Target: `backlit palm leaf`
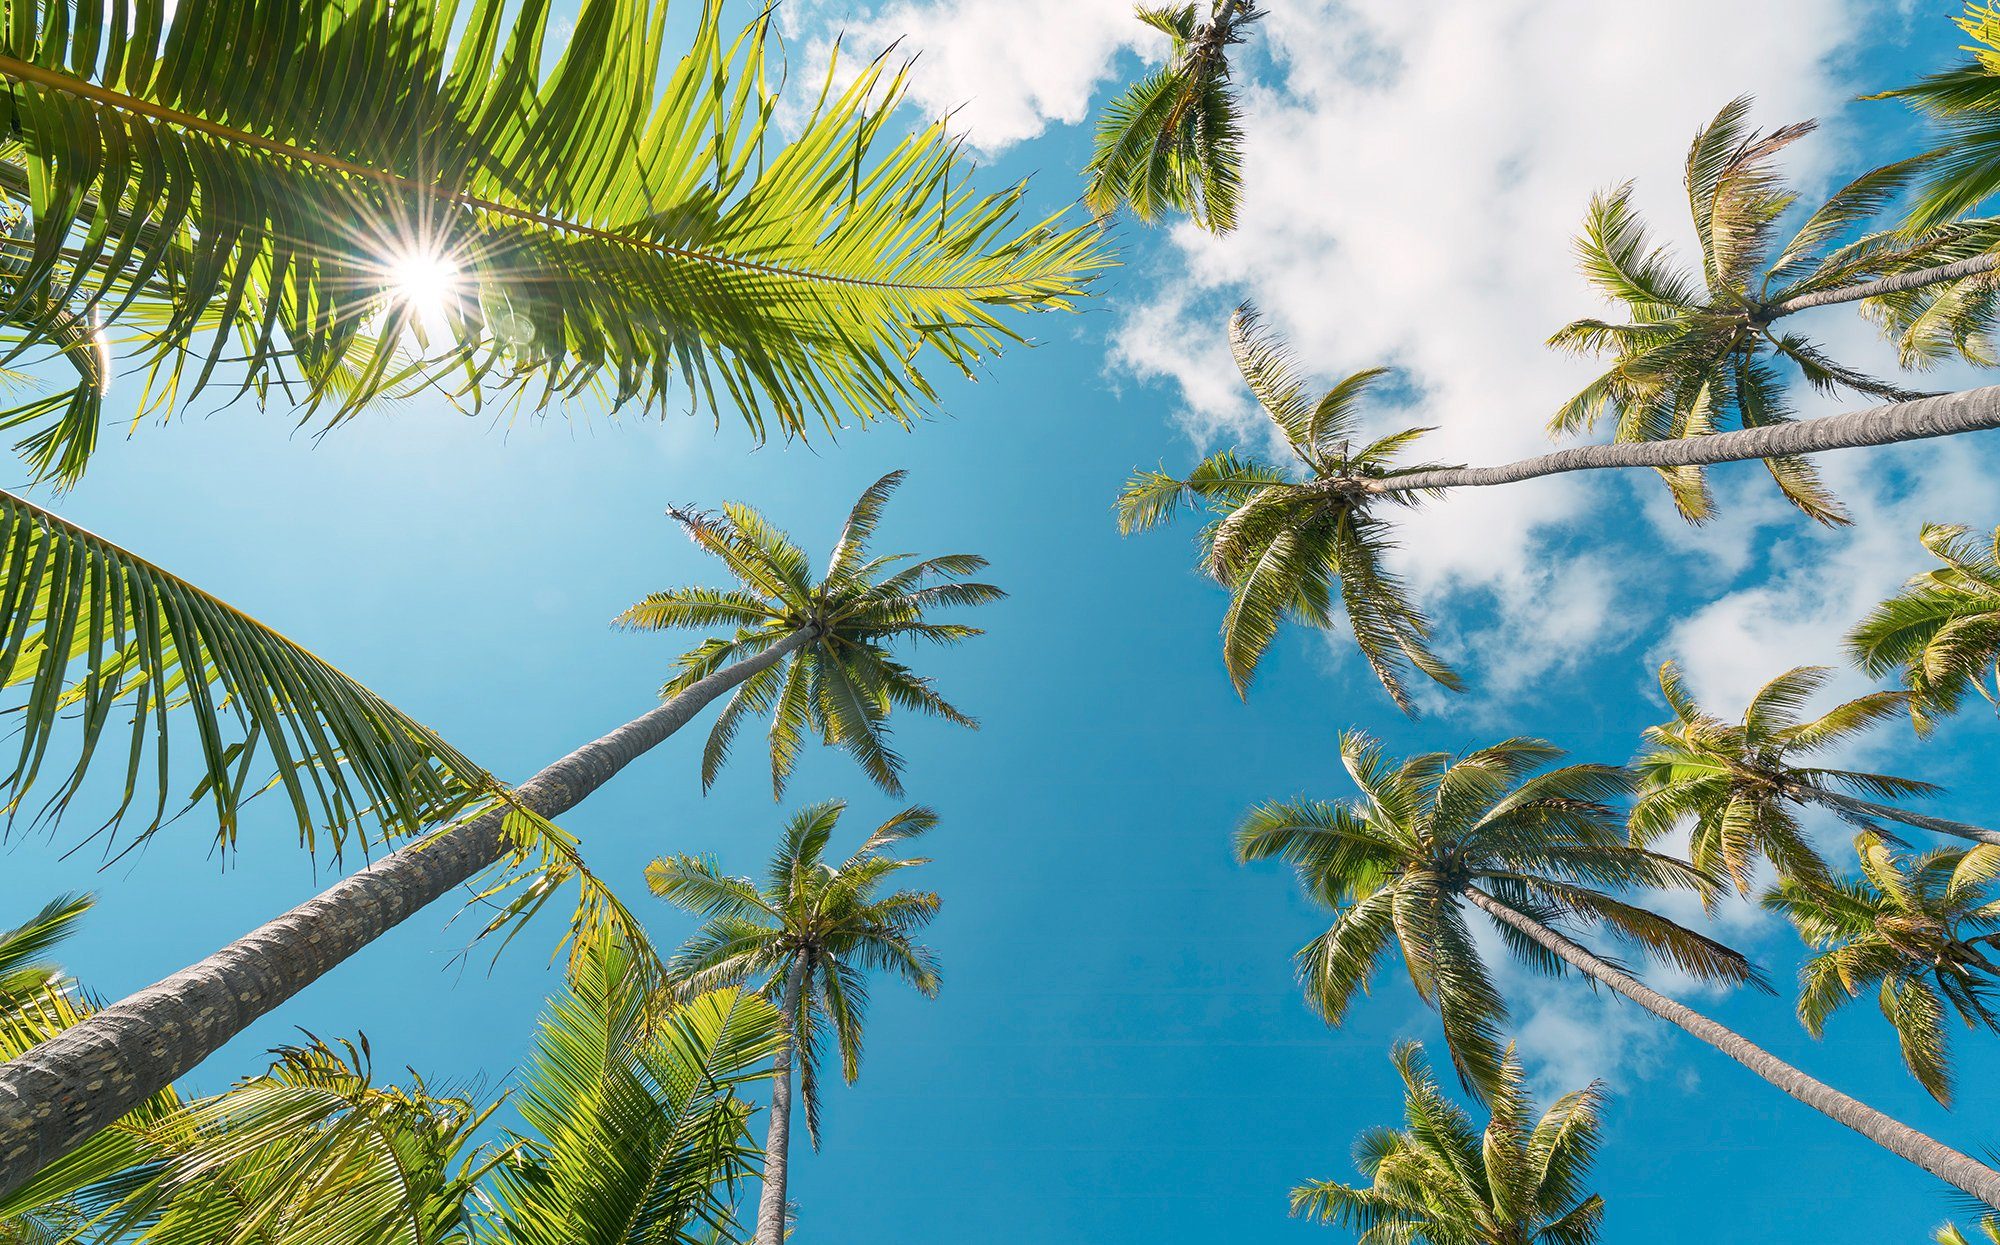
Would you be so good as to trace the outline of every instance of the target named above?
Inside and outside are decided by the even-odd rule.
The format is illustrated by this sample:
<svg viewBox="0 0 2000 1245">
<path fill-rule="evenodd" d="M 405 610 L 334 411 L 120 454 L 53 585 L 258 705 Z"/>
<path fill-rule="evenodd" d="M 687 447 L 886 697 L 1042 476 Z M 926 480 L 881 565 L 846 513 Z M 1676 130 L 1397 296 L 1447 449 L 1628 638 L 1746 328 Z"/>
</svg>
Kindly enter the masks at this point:
<svg viewBox="0 0 2000 1245">
<path fill-rule="evenodd" d="M 1246 694 L 1257 666 L 1286 619 L 1323 629 L 1333 625 L 1335 595 L 1349 632 L 1377 679 L 1404 712 L 1416 712 L 1408 680 L 1414 671 L 1455 692 L 1463 683 L 1431 648 L 1431 623 L 1384 560 L 1392 546 L 1387 525 L 1370 506 L 1418 504 L 1419 492 L 1368 493 L 1361 484 L 1428 468 L 1396 465 L 1393 458 L 1422 431 L 1410 430 L 1360 444 L 1358 410 L 1370 386 L 1385 374 L 1382 368 L 1352 374 L 1315 398 L 1283 343 L 1263 327 L 1254 309 L 1245 304 L 1230 321 L 1233 354 L 1245 382 L 1295 460 L 1289 470 L 1230 448 L 1208 457 L 1183 480 L 1161 470 L 1134 473 L 1118 500 L 1120 530 L 1129 533 L 1167 523 L 1183 509 L 1206 511 L 1213 520 L 1202 530 L 1203 569 L 1232 592 L 1222 629 L 1224 664 L 1240 695 Z"/>
<path fill-rule="evenodd" d="M 1094 231 L 1020 220 L 1023 189 L 973 191 L 941 123 L 899 139 L 890 130 L 905 79 L 878 61 L 841 90 L 826 89 L 785 136 L 774 128 L 778 99 L 767 73 L 768 11 L 727 32 L 720 0 L 699 0 L 691 43 L 676 63 L 664 0 L 585 0 L 557 44 L 548 3 L 371 1 L 303 10 L 291 0 L 173 6 L 162 0 L 17 3 L 0 29 L 0 98 L 22 170 L 13 183 L 32 215 L 32 249 L 1 312 L 33 341 L 60 344 L 40 305 L 142 327 L 154 401 L 180 405 L 213 381 L 337 422 L 379 395 L 432 384 L 471 404 L 502 396 L 539 409 L 601 383 L 618 403 L 665 407 L 678 386 L 715 417 L 733 406 L 758 434 L 922 414 L 935 395 L 916 358 L 925 346 L 961 369 L 1018 337 L 1008 313 L 1067 306 L 1102 257 Z"/>
</svg>

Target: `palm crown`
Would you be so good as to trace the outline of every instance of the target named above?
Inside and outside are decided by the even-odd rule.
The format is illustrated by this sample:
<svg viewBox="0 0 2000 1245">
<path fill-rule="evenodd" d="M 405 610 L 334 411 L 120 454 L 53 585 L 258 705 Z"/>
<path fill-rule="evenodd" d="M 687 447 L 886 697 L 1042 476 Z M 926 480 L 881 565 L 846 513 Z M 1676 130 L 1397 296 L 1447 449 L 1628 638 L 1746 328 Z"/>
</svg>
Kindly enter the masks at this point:
<svg viewBox="0 0 2000 1245">
<path fill-rule="evenodd" d="M 1793 418 L 1778 362 L 1789 362 L 1817 391 L 1851 391 L 1895 401 L 1920 395 L 1838 363 L 1799 334 L 1773 329 L 1779 303 L 1956 254 L 1958 230 L 1911 237 L 1890 231 L 1850 236 L 1894 198 L 1916 172 L 1915 160 L 1870 172 L 1840 189 L 1783 241 L 1778 225 L 1795 201 L 1772 165 L 1777 153 L 1812 130 L 1812 123 L 1785 126 L 1766 135 L 1748 128 L 1749 98 L 1727 104 L 1697 135 L 1687 155 L 1685 185 L 1701 256 L 1700 273 L 1690 274 L 1663 248 L 1654 247 L 1632 205 L 1630 183 L 1594 198 L 1576 247 L 1582 271 L 1593 286 L 1629 312 L 1629 322 L 1579 319 L 1554 334 L 1549 344 L 1574 353 L 1612 356 L 1612 366 L 1555 413 L 1550 429 L 1564 433 L 1590 429 L 1609 414 L 1619 442 L 1671 440 L 1783 422 Z M 1823 523 L 1845 522 L 1842 511 L 1805 458 L 1782 456 L 1764 460 L 1786 498 Z M 1710 516 L 1712 503 L 1700 467 L 1659 468 L 1683 516 L 1697 522 Z"/>
<path fill-rule="evenodd" d="M 1908 1070 L 1941 1102 L 1949 1104 L 1952 1092 L 1946 1012 L 1948 1006 L 1968 1026 L 2000 1031 L 2000 1019 L 1990 1007 L 2000 968 L 1992 957 L 2000 947 L 2000 847 L 1986 845 L 1898 856 L 1878 835 L 1865 832 L 1856 838 L 1859 877 L 1814 882 L 1786 878 L 1763 900 L 1766 907 L 1791 919 L 1816 953 L 1802 966 L 1798 1015 L 1810 1033 L 1819 1037 L 1829 1016 L 1873 986 L 1882 1012 L 1896 1030 Z"/>
<path fill-rule="evenodd" d="M 1502 1065 L 1502 1080 L 1489 1099 L 1489 1123 L 1478 1130 L 1466 1111 L 1445 1096 L 1417 1043 L 1401 1042 L 1391 1056 L 1405 1087 L 1405 1127 L 1370 1129 L 1355 1142 L 1355 1164 L 1370 1183 L 1361 1187 L 1330 1181 L 1308 1183 L 1292 1191 L 1292 1211 L 1357 1233 L 1358 1245 L 1586 1245 L 1597 1241 L 1604 1209 L 1603 1197 L 1582 1191 L 1600 1136 L 1603 1091 L 1597 1083 L 1565 1095 L 1537 1119 L 1511 1047 Z"/>
<path fill-rule="evenodd" d="M 1429 464 L 1397 466 L 1394 458 L 1424 430 L 1405 430 L 1357 446 L 1360 402 L 1385 371 L 1375 368 L 1350 375 L 1315 399 L 1282 342 L 1261 328 L 1256 312 L 1246 305 L 1231 320 L 1230 339 L 1237 367 L 1295 463 L 1288 469 L 1233 448 L 1214 453 L 1181 479 L 1160 470 L 1135 473 L 1118 500 L 1121 531 L 1145 530 L 1168 521 L 1183 509 L 1205 508 L 1213 518 L 1201 533 L 1204 569 L 1232 592 L 1222 629 L 1224 663 L 1239 692 L 1245 694 L 1259 662 L 1286 617 L 1321 629 L 1333 625 L 1335 590 L 1355 643 L 1386 690 L 1407 713 L 1414 707 L 1407 680 L 1412 669 L 1455 691 L 1461 680 L 1430 648 L 1431 624 L 1383 559 L 1391 546 L 1387 525 L 1373 509 L 1385 504 L 1416 505 L 1421 492 L 1369 492 L 1363 483 L 1429 469 Z"/>
<path fill-rule="evenodd" d="M 826 849 L 846 805 L 841 801 L 807 806 L 790 819 L 761 886 L 750 879 L 723 875 L 712 861 L 685 855 L 662 858 L 649 865 L 646 878 L 654 893 L 703 919 L 703 926 L 668 963 L 668 975 L 681 991 L 697 992 L 754 982 L 786 1012 L 794 1049 L 800 1054 L 800 1083 L 809 1132 L 817 1146 L 819 1131 L 818 1067 L 829 1035 L 836 1047 L 844 1078 L 851 1083 L 859 1074 L 869 971 L 886 973 L 931 997 L 941 984 L 934 952 L 914 940 L 940 909 L 935 893 L 888 888 L 907 870 L 929 862 L 922 858 L 896 858 L 891 849 L 932 829 L 938 819 L 929 808 L 910 807 L 878 826 L 854 853 L 837 865 L 826 861 Z"/>
<path fill-rule="evenodd" d="M 1645 749 L 1633 763 L 1640 789 L 1628 823 L 1634 844 L 1651 844 L 1685 823 L 1693 823 L 1688 858 L 1700 869 L 1729 876 L 1740 893 L 1748 894 L 1757 858 L 1767 858 L 1782 876 L 1823 881 L 1828 869 L 1797 820 L 1795 809 L 1813 804 L 1870 829 L 1887 810 L 1877 807 L 1872 818 L 1861 803 L 1842 796 L 1843 789 L 1881 798 L 1933 795 L 1938 789 L 1930 783 L 1877 773 L 1796 764 L 1796 759 L 1819 753 L 1902 711 L 1907 697 L 1897 692 L 1875 692 L 1835 706 L 1816 718 L 1804 719 L 1801 710 L 1832 676 L 1828 667 L 1798 667 L 1771 680 L 1753 695 L 1738 723 L 1727 723 L 1704 712 L 1685 689 L 1674 663 L 1668 661 L 1659 670 L 1660 687 L 1675 716 L 1671 722 L 1646 728 Z"/>
<path fill-rule="evenodd" d="M 919 712 L 972 728 L 977 724 L 937 694 L 930 681 L 892 656 L 891 647 L 900 639 L 952 644 L 982 633 L 969 625 L 931 621 L 934 609 L 985 604 L 1005 596 L 999 588 L 964 578 L 986 567 L 986 559 L 965 553 L 914 560 L 908 554 L 870 555 L 867 547 L 890 495 L 905 476 L 898 470 L 871 484 L 854 505 L 822 575 L 815 579 L 805 553 L 752 507 L 732 502 L 718 515 L 669 511 L 698 547 L 721 560 L 738 583 L 732 589 L 680 588 L 651 594 L 618 617 L 620 625 L 647 630 L 731 625 L 733 637 L 710 639 L 680 659 L 681 672 L 661 690 L 668 697 L 733 662 L 753 656 L 804 632 L 810 637 L 781 661 L 747 678 L 720 711 L 703 753 L 703 786 L 712 784 L 744 719 L 768 713 L 773 791 L 780 796 L 808 731 L 851 754 L 882 789 L 900 795 L 902 759 L 889 745 L 888 719 L 896 709 Z"/>
<path fill-rule="evenodd" d="M 1241 177 L 1241 132 L 1236 92 L 1231 82 L 1226 49 L 1242 40 L 1241 28 L 1260 17 L 1253 0 L 1206 0 L 1169 7 L 1138 7 L 1139 20 L 1169 36 L 1172 42 L 1168 63 L 1128 89 L 1105 108 L 1097 129 L 1094 152 L 1088 166 L 1087 205 L 1102 216 L 1124 203 L 1143 221 L 1151 222 L 1170 210 L 1187 212 L 1201 227 L 1220 234 L 1234 228 Z M 1203 7 L 1210 10 L 1205 21 L 1198 16 Z"/>
<path fill-rule="evenodd" d="M 1460 1079 L 1486 1096 L 1505 1085 L 1499 1030 L 1509 1012 L 1464 916 L 1464 902 L 1481 896 L 1549 926 L 1571 921 L 1602 926 L 1701 978 L 1737 983 L 1754 977 L 1741 955 L 1611 893 L 1636 886 L 1712 893 L 1716 881 L 1687 863 L 1628 845 L 1614 800 L 1629 789 L 1629 777 L 1617 767 L 1584 763 L 1542 770 L 1564 754 L 1545 741 L 1517 737 L 1464 754 L 1426 753 L 1393 763 L 1369 737 L 1351 731 L 1340 738 L 1341 758 L 1360 795 L 1343 803 L 1302 800 L 1270 803 L 1251 810 L 1236 833 L 1241 860 L 1280 859 L 1292 865 L 1306 894 L 1335 913 L 1331 927 L 1297 953 L 1296 964 L 1309 1001 L 1328 1021 L 1339 1024 L 1395 945 L 1423 1002 L 1438 1010 Z M 1506 948 L 1531 968 L 1559 976 L 1566 966 L 1505 923 L 1495 923 Z"/>
<path fill-rule="evenodd" d="M 1918 731 L 1928 733 L 1938 718 L 1954 712 L 1970 690 L 2000 705 L 2000 692 L 1995 691 L 1995 662 L 2000 659 L 2000 528 L 1996 528 L 1990 543 L 1973 539 L 1962 526 L 1926 524 L 1920 542 L 1944 565 L 1911 578 L 1901 591 L 1879 604 L 1850 633 L 1847 646 L 1857 665 L 1874 678 L 1899 671 L 1910 694 L 1909 708 Z"/>
</svg>

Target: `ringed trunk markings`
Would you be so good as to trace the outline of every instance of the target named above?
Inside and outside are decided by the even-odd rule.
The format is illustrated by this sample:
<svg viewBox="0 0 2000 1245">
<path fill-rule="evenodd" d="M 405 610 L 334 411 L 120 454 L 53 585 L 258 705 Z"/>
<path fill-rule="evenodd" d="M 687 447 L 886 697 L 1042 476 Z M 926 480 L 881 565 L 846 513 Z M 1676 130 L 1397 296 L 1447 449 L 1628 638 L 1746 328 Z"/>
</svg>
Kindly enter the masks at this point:
<svg viewBox="0 0 2000 1245">
<path fill-rule="evenodd" d="M 2000 1208 L 2000 1173 L 1811 1077 L 1719 1023 L 1647 987 L 1562 934 L 1468 885 L 1460 893 L 1496 920 L 1520 932 L 1582 972 L 1720 1051 L 1788 1094 L 1990 1206 Z"/>
<path fill-rule="evenodd" d="M 398 924 L 501 858 L 504 805 L 384 857 L 202 960 L 98 1012 L 0 1067 L 0 1198 L 14 1192 L 37 1173 L 183 1075 L 244 1029 Z M 657 708 L 548 765 L 515 791 L 520 804 L 547 818 L 569 810 L 683 725 L 712 700 L 811 641 L 815 633 L 801 629 L 762 653 L 716 671 Z"/>
</svg>

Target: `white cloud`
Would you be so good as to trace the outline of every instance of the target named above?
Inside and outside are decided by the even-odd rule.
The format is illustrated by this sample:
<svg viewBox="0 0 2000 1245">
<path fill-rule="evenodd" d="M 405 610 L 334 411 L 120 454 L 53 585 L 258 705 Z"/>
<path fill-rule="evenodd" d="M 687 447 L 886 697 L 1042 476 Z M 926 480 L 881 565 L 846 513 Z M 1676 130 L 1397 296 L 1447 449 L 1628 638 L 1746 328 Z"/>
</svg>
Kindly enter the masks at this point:
<svg viewBox="0 0 2000 1245">
<path fill-rule="evenodd" d="M 1129 0 L 899 0 L 864 18 L 854 15 L 855 6 L 824 2 L 811 7 L 813 28 L 838 27 L 854 49 L 871 56 L 892 44 L 919 57 L 911 77 L 911 100 L 933 115 L 956 111 L 957 124 L 976 148 L 991 153 L 1042 134 L 1052 123 L 1073 124 L 1086 119 L 1095 90 L 1113 76 L 1120 52 L 1139 48 L 1154 56 L 1164 55 L 1165 38 L 1135 22 Z M 824 40 L 810 60 L 824 61 Z"/>
</svg>

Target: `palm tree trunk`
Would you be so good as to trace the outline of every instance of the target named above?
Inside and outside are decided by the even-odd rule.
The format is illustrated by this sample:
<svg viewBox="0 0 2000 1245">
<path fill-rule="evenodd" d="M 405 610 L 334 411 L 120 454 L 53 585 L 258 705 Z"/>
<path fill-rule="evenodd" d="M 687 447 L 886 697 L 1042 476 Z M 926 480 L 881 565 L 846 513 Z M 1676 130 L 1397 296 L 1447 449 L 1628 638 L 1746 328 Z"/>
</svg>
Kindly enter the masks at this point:
<svg viewBox="0 0 2000 1245">
<path fill-rule="evenodd" d="M 1803 295 L 1771 305 L 1763 310 L 1761 318 L 1766 322 L 1810 308 L 1856 301 L 1952 281 L 2000 269 L 2000 253 L 1988 253 L 1947 264 L 1888 276 L 1873 281 Z"/>
<path fill-rule="evenodd" d="M 1861 799 L 1837 792 L 1811 787 L 1796 791 L 1794 798 L 1855 814 L 1868 819 L 1890 821 L 1985 844 L 2000 845 L 2000 832 L 1973 825 Z"/>
<path fill-rule="evenodd" d="M 1639 467 L 1684 467 L 1779 457 L 1912 441 L 2000 427 L 2000 385 L 1894 403 L 1835 415 L 1682 439 L 1575 447 L 1499 466 L 1443 468 L 1363 481 L 1335 481 L 1376 494 L 1499 485 L 1581 470 Z"/>
<path fill-rule="evenodd" d="M 783 1245 L 788 1215 L 788 1162 L 793 1090 L 794 1040 L 803 991 L 806 960 L 801 955 L 788 970 L 781 1010 L 786 1028 L 785 1036 L 774 1063 L 767 1141 L 754 1245 Z"/>
<path fill-rule="evenodd" d="M 240 1032 L 402 921 L 499 860 L 507 848 L 501 832 L 505 809 L 497 808 L 388 855 L 206 958 L 102 1011 L 0 1066 L 0 1198 L 186 1073 Z M 686 723 L 705 705 L 806 643 L 814 633 L 805 628 L 759 654 L 718 670 L 653 710 L 547 766 L 516 790 L 520 803 L 547 818 L 567 811 Z"/>
<path fill-rule="evenodd" d="M 1715 1021 L 1656 992 L 1553 929 L 1468 884 L 1461 894 L 1496 920 L 1516 930 L 1592 978 L 1722 1052 L 1783 1091 L 1990 1206 L 2000 1207 L 2000 1173 L 1807 1075 Z"/>
</svg>

